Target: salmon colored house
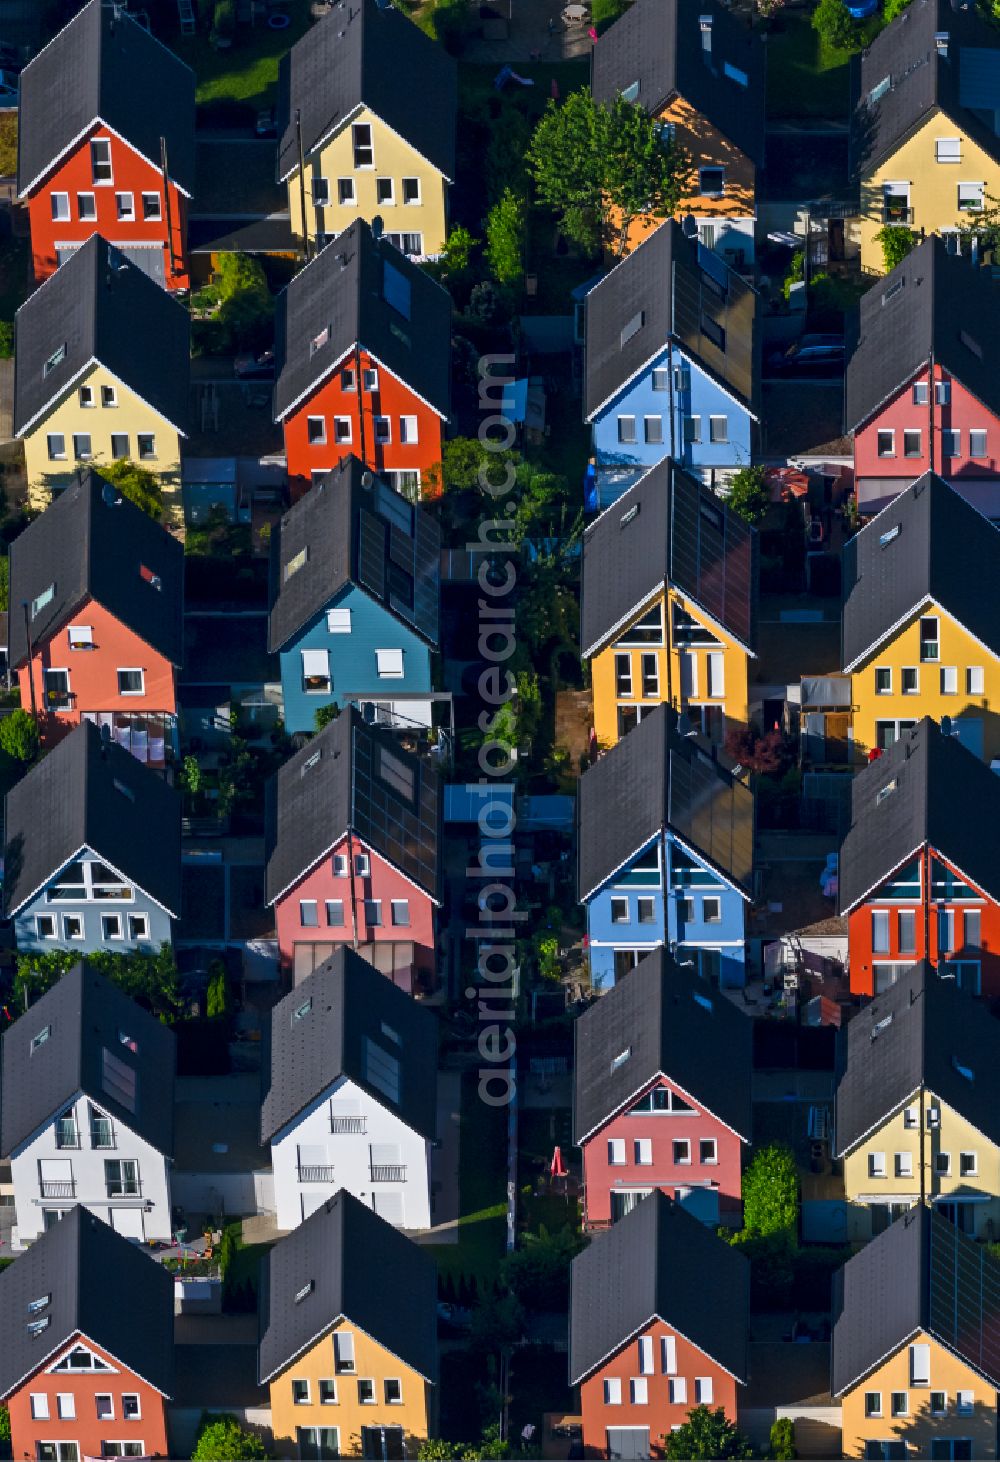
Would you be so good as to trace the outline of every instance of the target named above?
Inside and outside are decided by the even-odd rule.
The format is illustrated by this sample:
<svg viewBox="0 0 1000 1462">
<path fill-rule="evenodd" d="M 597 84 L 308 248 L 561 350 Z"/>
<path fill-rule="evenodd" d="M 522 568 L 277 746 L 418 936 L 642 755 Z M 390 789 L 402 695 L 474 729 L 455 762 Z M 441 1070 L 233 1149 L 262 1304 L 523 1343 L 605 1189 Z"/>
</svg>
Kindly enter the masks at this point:
<svg viewBox="0 0 1000 1462">
<path fill-rule="evenodd" d="M 737 1221 L 741 1207 L 741 1166 L 743 1149 L 751 1137 L 752 1023 L 738 1008 L 709 987 L 690 965 L 677 965 L 661 947 L 649 954 L 575 1023 L 575 1140 L 582 1149 L 585 1187 L 584 1218 L 589 1229 L 605 1227 L 624 1216 L 655 1189 L 660 1189 L 704 1222 Z"/>
<path fill-rule="evenodd" d="M 840 852 L 840 912 L 848 918 L 850 985 L 853 993 L 870 996 L 882 992 L 922 959 L 974 995 L 1000 996 L 1000 877 L 993 831 L 1000 820 L 1000 778 L 973 754 L 926 717 L 853 779 L 851 825 Z"/>
<path fill-rule="evenodd" d="M 266 829 L 266 903 L 274 909 L 282 967 L 298 984 L 343 943 L 351 943 L 366 959 L 404 989 L 429 986 L 433 978 L 437 910 L 440 906 L 438 854 L 441 818 L 441 794 L 437 771 L 426 761 L 400 749 L 392 734 L 367 726 L 355 710 L 347 708 L 283 766 L 268 786 Z"/>
<path fill-rule="evenodd" d="M 0 1398 L 9 1408 L 13 1457 L 41 1462 L 82 1462 L 86 1458 L 169 1456 L 165 1410 L 173 1387 L 173 1275 L 85 1208 L 75 1206 L 30 1246 L 26 1253 L 0 1275 L 0 1325 L 5 1340 L 0 1350 Z"/>
<path fill-rule="evenodd" d="M 186 289 L 189 285 L 186 245 L 187 211 L 194 185 L 194 76 L 190 69 L 120 7 L 93 0 L 21 72 L 18 141 L 18 196 L 28 207 L 35 280 L 42 281 L 94 233 L 99 233 L 166 289 Z"/>
<path fill-rule="evenodd" d="M 275 390 L 275 419 L 283 428 L 288 474 L 300 490 L 352 453 L 411 500 L 440 490 L 441 442 L 450 409 L 451 299 L 445 290 L 385 239 L 375 240 L 367 223 L 357 219 L 294 278 L 278 298 L 276 325 L 277 376 Z"/>
<path fill-rule="evenodd" d="M 54 740 L 83 720 L 91 720 L 144 763 L 163 766 L 176 736 L 176 676 L 183 654 L 183 550 L 181 544 L 93 470 L 87 468 L 10 547 L 11 602 L 20 607 L 10 618 L 9 651 L 11 668 L 17 673 L 23 708 L 37 708 L 44 741 Z"/>
<path fill-rule="evenodd" d="M 568 1377 L 579 1389 L 585 1457 L 640 1458 L 665 1456 L 665 1438 L 697 1404 L 723 1410 L 730 1421 L 737 1422 L 740 1389 L 748 1380 L 749 1263 L 744 1257 L 664 1195 L 656 1191 L 572 1261 Z"/>
</svg>

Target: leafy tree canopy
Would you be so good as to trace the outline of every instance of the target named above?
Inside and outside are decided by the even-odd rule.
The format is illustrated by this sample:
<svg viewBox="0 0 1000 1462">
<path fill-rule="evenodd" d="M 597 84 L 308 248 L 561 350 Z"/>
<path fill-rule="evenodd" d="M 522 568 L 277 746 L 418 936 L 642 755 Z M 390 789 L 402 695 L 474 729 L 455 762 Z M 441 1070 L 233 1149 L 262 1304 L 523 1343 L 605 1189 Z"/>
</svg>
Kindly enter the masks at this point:
<svg viewBox="0 0 1000 1462">
<path fill-rule="evenodd" d="M 204 1419 L 197 1441 L 191 1455 L 193 1462 L 255 1462 L 268 1456 L 260 1437 L 241 1427 L 234 1415 L 222 1415 Z"/>
<path fill-rule="evenodd" d="M 665 1437 L 665 1456 L 673 1462 L 699 1462 L 703 1459 L 748 1459 L 754 1456 L 752 1444 L 727 1417 L 722 1407 L 713 1410 L 703 1405 L 693 1408 L 688 1414 L 688 1420 Z"/>
<path fill-rule="evenodd" d="M 159 479 L 153 472 L 126 458 L 122 458 L 106 463 L 102 463 L 99 468 L 100 474 L 125 497 L 152 518 L 160 520 L 163 512 L 162 487 Z"/>
<path fill-rule="evenodd" d="M 761 522 L 765 516 L 770 502 L 770 495 L 763 468 L 758 466 L 744 466 L 737 471 L 732 479 L 727 502 L 731 510 L 754 527 Z"/>
</svg>

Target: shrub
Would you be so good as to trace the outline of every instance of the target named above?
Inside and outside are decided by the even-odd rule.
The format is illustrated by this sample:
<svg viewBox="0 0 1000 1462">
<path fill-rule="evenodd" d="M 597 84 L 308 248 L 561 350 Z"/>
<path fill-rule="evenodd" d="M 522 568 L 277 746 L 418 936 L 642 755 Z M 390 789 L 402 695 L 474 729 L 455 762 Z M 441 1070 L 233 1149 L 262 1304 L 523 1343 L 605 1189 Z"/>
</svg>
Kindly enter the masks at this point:
<svg viewBox="0 0 1000 1462">
<path fill-rule="evenodd" d="M 727 502 L 731 510 L 749 524 L 755 525 L 761 522 L 765 516 L 770 502 L 770 492 L 765 479 L 764 469 L 760 467 L 744 466 L 732 478 Z"/>
<path fill-rule="evenodd" d="M 9 558 L 5 552 L 0 558 L 0 611 L 5 612 L 9 610 Z"/>
<path fill-rule="evenodd" d="M 673 1462 L 695 1462 L 699 1459 L 744 1459 L 754 1456 L 752 1444 L 726 1416 L 725 1412 L 721 1407 L 711 1410 L 703 1405 L 693 1408 L 688 1414 L 687 1422 L 665 1436 L 665 1456 Z"/>
<path fill-rule="evenodd" d="M 790 1417 L 783 1417 L 775 1420 L 770 1429 L 768 1455 L 775 1462 L 793 1462 L 797 1457 L 794 1422 Z"/>
<path fill-rule="evenodd" d="M 623 14 L 625 9 L 624 0 L 593 0 L 592 9 L 592 23 L 595 30 L 601 34 Z"/>
<path fill-rule="evenodd" d="M 787 303 L 790 298 L 791 290 L 793 285 L 802 281 L 804 277 L 804 250 L 798 249 L 794 251 L 782 283 L 782 294 Z"/>
<path fill-rule="evenodd" d="M 900 14 L 911 2 L 911 0 L 885 0 L 883 15 L 884 24 L 888 24 Z"/>
<path fill-rule="evenodd" d="M 316 731 L 319 732 L 339 715 L 340 709 L 336 701 L 317 707 L 314 713 L 314 723 Z"/>
<path fill-rule="evenodd" d="M 762 1235 L 783 1234 L 796 1241 L 798 1225 L 798 1174 L 794 1154 L 790 1148 L 780 1143 L 772 1143 L 759 1150 L 743 1175 L 744 1227 L 746 1232 Z"/>
<path fill-rule="evenodd" d="M 9 1411 L 8 1406 L 4 1403 L 0 1403 L 0 1442 L 5 1443 L 10 1443 L 11 1439 L 11 1431 Z"/>
<path fill-rule="evenodd" d="M 853 50 L 858 42 L 858 27 L 842 0 L 819 0 L 811 22 L 813 27 L 828 45 L 841 50 Z"/>
<path fill-rule="evenodd" d="M 209 979 L 206 995 L 206 1013 L 209 1019 L 218 1020 L 225 1020 L 230 1012 L 230 992 L 228 978 L 224 963 L 221 959 L 212 961 L 209 967 Z"/>
<path fill-rule="evenodd" d="M 486 257 L 494 276 L 501 285 L 510 285 L 519 281 L 523 273 L 523 248 L 525 225 L 525 199 L 506 188 L 498 201 L 490 211 L 486 223 Z"/>
<path fill-rule="evenodd" d="M 152 518 L 160 520 L 163 511 L 161 482 L 154 473 L 125 458 L 100 465 L 100 474 L 126 498 Z"/>
<path fill-rule="evenodd" d="M 0 358 L 8 359 L 13 357 L 14 350 L 14 325 L 12 321 L 0 320 Z"/>
<path fill-rule="evenodd" d="M 27 710 L 17 709 L 0 720 L 0 748 L 13 759 L 26 762 L 32 760 L 38 750 L 38 731 L 34 720 Z"/>
<path fill-rule="evenodd" d="M 882 247 L 884 269 L 888 273 L 909 254 L 916 244 L 916 235 L 904 225 L 886 225 L 876 233 L 875 239 Z"/>
<path fill-rule="evenodd" d="M 212 1417 L 205 1413 L 197 1441 L 191 1455 L 193 1462 L 254 1462 L 267 1456 L 265 1448 L 259 1437 L 241 1427 L 235 1416 L 226 1414 Z"/>
</svg>

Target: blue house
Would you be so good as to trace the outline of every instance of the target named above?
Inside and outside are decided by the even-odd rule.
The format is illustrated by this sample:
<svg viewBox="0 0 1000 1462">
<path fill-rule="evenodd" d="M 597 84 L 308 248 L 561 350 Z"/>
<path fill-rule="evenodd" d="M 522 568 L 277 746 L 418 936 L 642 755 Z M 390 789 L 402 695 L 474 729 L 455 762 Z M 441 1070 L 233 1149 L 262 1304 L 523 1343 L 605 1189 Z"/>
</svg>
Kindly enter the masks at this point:
<svg viewBox="0 0 1000 1462">
<path fill-rule="evenodd" d="M 593 469 L 590 508 L 606 507 L 624 493 L 646 470 L 668 455 L 708 485 L 715 485 L 752 460 L 757 440 L 760 389 L 758 303 L 757 293 L 714 252 L 686 236 L 675 220 L 658 227 L 587 294 L 585 304 L 585 418 L 592 430 Z"/>
<path fill-rule="evenodd" d="M 378 718 L 396 724 L 430 725 L 431 657 L 438 641 L 440 589 L 440 537 L 437 522 L 417 504 L 412 504 L 350 455 L 318 481 L 283 518 L 272 538 L 268 650 L 279 655 L 286 729 L 291 733 L 314 731 L 316 708 L 350 702 L 374 705 Z"/>
<path fill-rule="evenodd" d="M 705 979 L 721 987 L 739 988 L 745 983 L 745 919 L 751 888 L 754 833 L 754 801 L 749 788 L 732 778 L 690 738 L 679 735 L 677 714 L 663 704 L 649 714 L 581 778 L 579 795 L 578 894 L 586 909 L 592 986 L 597 990 L 607 990 L 654 948 L 666 945 L 677 962 L 693 964 Z"/>
</svg>

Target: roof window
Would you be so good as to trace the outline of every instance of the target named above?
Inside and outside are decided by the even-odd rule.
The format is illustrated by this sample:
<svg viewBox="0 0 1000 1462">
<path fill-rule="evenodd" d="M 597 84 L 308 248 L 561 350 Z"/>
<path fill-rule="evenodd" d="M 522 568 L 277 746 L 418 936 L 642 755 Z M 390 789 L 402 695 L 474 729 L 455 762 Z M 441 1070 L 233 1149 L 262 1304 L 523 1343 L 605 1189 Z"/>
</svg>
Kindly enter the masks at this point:
<svg viewBox="0 0 1000 1462">
<path fill-rule="evenodd" d="M 630 1059 L 632 1052 L 630 1047 L 626 1048 L 613 1058 L 610 1065 L 610 1069 L 612 1073 L 621 1068 Z"/>
<path fill-rule="evenodd" d="M 903 278 L 899 278 L 890 285 L 883 293 L 881 297 L 881 303 L 884 306 L 893 298 L 903 290 L 905 281 Z"/>
<path fill-rule="evenodd" d="M 55 584 L 53 583 L 48 586 L 38 595 L 31 601 L 31 618 L 34 619 L 41 611 L 45 607 L 54 599 L 55 591 Z"/>
<path fill-rule="evenodd" d="M 141 578 L 155 589 L 162 590 L 162 581 L 159 575 L 144 564 L 140 564 L 139 571 Z"/>
<path fill-rule="evenodd" d="M 54 351 L 46 361 L 43 370 L 43 378 L 47 378 L 56 367 L 65 360 L 67 352 L 67 345 L 64 343 Z"/>
<path fill-rule="evenodd" d="M 620 528 L 624 528 L 639 515 L 641 505 L 637 503 L 627 510 L 620 518 Z"/>
<path fill-rule="evenodd" d="M 897 779 L 893 778 L 878 791 L 876 798 L 876 807 L 884 801 L 897 789 Z"/>
<path fill-rule="evenodd" d="M 315 1285 L 315 1280 L 310 1280 L 296 1291 L 294 1298 L 294 1303 L 298 1304 L 302 1302 L 314 1291 Z"/>
<path fill-rule="evenodd" d="M 47 1025 L 40 1029 L 32 1039 L 30 1045 L 30 1049 L 32 1053 L 41 1047 L 50 1037 L 52 1033 L 52 1025 Z"/>
<path fill-rule="evenodd" d="M 952 1056 L 952 1065 L 955 1071 L 959 1074 L 966 1080 L 973 1083 L 975 1079 L 975 1074 L 973 1069 L 961 1063 L 956 1056 Z"/>
<path fill-rule="evenodd" d="M 644 311 L 640 311 L 630 319 L 622 329 L 620 337 L 620 347 L 622 348 L 637 334 L 644 324 Z"/>
<path fill-rule="evenodd" d="M 979 359 L 983 359 L 983 350 L 979 342 L 969 335 L 967 331 L 961 330 L 959 336 L 961 343 L 972 353 Z"/>
<path fill-rule="evenodd" d="M 292 1023 L 293 1025 L 305 1019 L 311 1012 L 313 1005 L 312 997 L 310 997 L 293 1011 L 292 1016 Z"/>
<path fill-rule="evenodd" d="M 880 547 L 883 549 L 887 547 L 899 536 L 901 529 L 901 525 L 897 524 L 880 535 L 879 540 Z"/>
<path fill-rule="evenodd" d="M 303 547 L 286 563 L 283 574 L 284 582 L 287 583 L 290 578 L 304 566 L 307 561 L 308 555 L 308 547 Z"/>
<path fill-rule="evenodd" d="M 329 326 L 326 326 L 316 335 L 310 340 L 310 358 L 314 355 L 328 343 L 330 332 Z"/>
</svg>

